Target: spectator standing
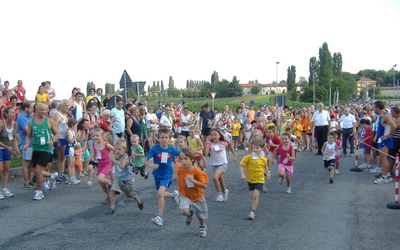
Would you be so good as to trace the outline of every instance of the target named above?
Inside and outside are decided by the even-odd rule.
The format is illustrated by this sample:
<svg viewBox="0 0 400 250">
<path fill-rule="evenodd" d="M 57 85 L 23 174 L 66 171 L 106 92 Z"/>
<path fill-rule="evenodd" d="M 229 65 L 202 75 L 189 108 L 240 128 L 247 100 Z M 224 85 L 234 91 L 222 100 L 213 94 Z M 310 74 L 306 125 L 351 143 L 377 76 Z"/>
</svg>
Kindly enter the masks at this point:
<svg viewBox="0 0 400 250">
<path fill-rule="evenodd" d="M 322 147 L 327 140 L 327 138 L 329 127 L 330 118 L 329 113 L 328 111 L 324 110 L 324 104 L 322 103 L 318 103 L 318 110 L 314 112 L 312 119 L 314 136 L 316 137 L 318 147 L 318 151 L 316 155 L 322 155 Z"/>
</svg>

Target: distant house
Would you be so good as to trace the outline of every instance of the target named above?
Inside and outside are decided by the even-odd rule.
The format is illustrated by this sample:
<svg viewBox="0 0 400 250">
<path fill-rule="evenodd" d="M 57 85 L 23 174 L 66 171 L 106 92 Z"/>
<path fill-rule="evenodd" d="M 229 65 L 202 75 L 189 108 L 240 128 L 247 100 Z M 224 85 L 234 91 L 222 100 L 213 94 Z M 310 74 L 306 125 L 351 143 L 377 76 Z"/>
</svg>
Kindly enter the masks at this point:
<svg viewBox="0 0 400 250">
<path fill-rule="evenodd" d="M 376 86 L 377 81 L 364 77 L 363 77 L 358 81 L 355 83 L 357 84 L 356 91 L 356 96 L 359 97 L 361 96 L 361 92 L 362 92 L 364 88 L 375 88 Z"/>
<path fill-rule="evenodd" d="M 261 95 L 271 94 L 270 93 L 271 90 L 272 92 L 273 93 L 282 93 L 287 91 L 287 84 L 285 83 L 278 83 L 280 84 L 271 83 L 269 84 L 240 84 L 243 90 L 243 95 L 252 95 L 251 90 L 252 87 L 255 86 L 259 85 L 261 88 L 260 96 Z M 300 87 L 301 86 L 297 85 L 297 91 L 300 91 Z"/>
</svg>

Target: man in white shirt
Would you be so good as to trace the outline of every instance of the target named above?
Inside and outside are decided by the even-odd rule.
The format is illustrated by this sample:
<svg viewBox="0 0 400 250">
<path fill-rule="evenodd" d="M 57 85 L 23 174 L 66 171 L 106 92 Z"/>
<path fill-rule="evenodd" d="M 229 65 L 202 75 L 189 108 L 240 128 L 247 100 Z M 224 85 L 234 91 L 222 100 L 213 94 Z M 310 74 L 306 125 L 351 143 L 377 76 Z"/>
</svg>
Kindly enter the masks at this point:
<svg viewBox="0 0 400 250">
<path fill-rule="evenodd" d="M 318 146 L 318 151 L 316 155 L 322 155 L 321 149 L 322 149 L 323 144 L 327 141 L 327 137 L 329 128 L 330 119 L 329 112 L 325 110 L 324 109 L 324 105 L 323 103 L 319 103 L 317 104 L 318 110 L 314 112 L 312 119 L 313 128 L 312 131 L 316 138 Z"/>
<path fill-rule="evenodd" d="M 184 107 L 182 111 L 181 118 L 181 123 L 182 125 L 181 130 L 181 134 L 188 138 L 189 135 L 189 127 L 193 125 L 196 118 L 191 112 L 190 114 L 188 107 Z"/>
<path fill-rule="evenodd" d="M 342 115 L 339 119 L 338 124 L 339 122 L 339 129 L 342 133 L 342 145 L 343 151 L 342 156 L 346 156 L 347 154 L 347 142 L 349 139 L 350 147 L 350 156 L 353 157 L 354 155 L 354 134 L 356 126 L 356 120 L 354 115 L 349 113 L 350 112 L 349 108 L 345 108 Z"/>
</svg>

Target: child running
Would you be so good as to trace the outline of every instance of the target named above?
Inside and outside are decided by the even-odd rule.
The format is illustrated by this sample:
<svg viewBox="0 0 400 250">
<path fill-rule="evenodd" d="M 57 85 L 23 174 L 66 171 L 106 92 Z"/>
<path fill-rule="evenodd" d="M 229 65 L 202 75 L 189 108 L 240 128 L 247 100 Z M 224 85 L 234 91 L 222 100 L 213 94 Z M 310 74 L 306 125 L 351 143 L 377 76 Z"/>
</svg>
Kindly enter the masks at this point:
<svg viewBox="0 0 400 250">
<path fill-rule="evenodd" d="M 364 155 L 364 163 L 359 167 L 362 169 L 366 171 L 368 171 L 372 169 L 371 152 L 371 147 L 373 140 L 373 134 L 372 130 L 370 126 L 370 121 L 367 119 L 361 119 L 360 124 L 363 128 L 363 134 L 361 139 L 360 140 Z"/>
<path fill-rule="evenodd" d="M 144 165 L 153 169 L 153 174 L 157 191 L 158 207 L 158 215 L 150 220 L 157 225 L 162 226 L 163 224 L 163 216 L 165 204 L 165 197 L 173 199 L 176 205 L 179 205 L 179 192 L 175 190 L 171 193 L 165 190 L 170 186 L 173 174 L 173 170 L 172 163 L 175 157 L 179 156 L 179 150 L 175 147 L 168 145 L 171 137 L 171 131 L 166 128 L 161 128 L 158 133 L 159 144 L 153 146 L 147 154 L 144 163 Z M 150 163 L 149 161 L 152 157 L 154 163 Z"/>
<path fill-rule="evenodd" d="M 199 237 L 207 237 L 207 228 L 205 221 L 208 216 L 208 209 L 203 189 L 207 187 L 208 179 L 207 174 L 194 166 L 195 158 L 196 158 L 194 150 L 189 147 L 181 149 L 179 157 L 180 165 L 178 162 L 175 166 L 175 171 L 178 176 L 178 185 L 180 196 L 180 201 L 179 208 L 183 216 L 186 216 L 186 225 L 190 226 L 192 219 L 194 213 L 197 217 L 200 225 L 199 228 L 200 230 Z"/>
<path fill-rule="evenodd" d="M 103 140 L 102 133 L 102 129 L 96 127 L 91 133 L 91 137 L 93 141 L 93 150 L 91 154 L 90 160 L 92 161 L 96 158 L 98 162 L 98 166 L 97 175 L 98 175 L 97 180 L 104 193 L 108 196 L 102 204 L 106 205 L 110 204 L 110 193 L 111 181 L 107 177 L 109 174 L 112 166 L 112 162 L 110 156 L 109 156 L 111 151 L 114 151 L 114 147 L 108 143 Z"/>
<path fill-rule="evenodd" d="M 339 148 L 334 141 L 335 141 L 335 132 L 330 132 L 328 135 L 328 141 L 326 141 L 323 145 L 321 150 L 323 155 L 324 165 L 325 169 L 329 171 L 330 172 L 330 176 L 329 183 L 331 184 L 334 182 L 333 177 L 334 177 L 335 163 L 335 156 L 339 154 L 340 154 Z"/>
<path fill-rule="evenodd" d="M 291 134 L 287 133 L 283 133 L 281 136 L 282 144 L 278 145 L 274 150 L 272 158 L 272 163 L 273 163 L 275 156 L 279 153 L 280 157 L 278 166 L 279 184 L 282 184 L 283 182 L 284 177 L 286 176 L 286 180 L 287 184 L 286 193 L 290 194 L 291 192 L 291 178 L 293 174 L 293 162 L 295 159 L 295 149 L 291 143 L 290 142 L 291 138 Z"/>
<path fill-rule="evenodd" d="M 206 166 L 203 155 L 202 155 L 204 147 L 199 135 L 198 130 L 196 126 L 191 126 L 189 129 L 189 137 L 187 137 L 188 145 L 195 151 L 196 155 L 196 161 L 197 165 L 200 169 L 204 171 L 204 170 L 206 167 Z"/>
<path fill-rule="evenodd" d="M 241 179 L 243 180 L 247 179 L 248 184 L 249 190 L 250 198 L 252 198 L 252 209 L 248 217 L 250 220 L 254 220 L 256 211 L 258 205 L 259 195 L 263 188 L 265 181 L 264 173 L 267 172 L 267 179 L 271 178 L 270 177 L 268 163 L 268 161 L 262 153 L 265 146 L 265 142 L 261 138 L 253 139 L 252 146 L 252 154 L 247 155 L 241 160 L 240 165 L 240 169 Z M 244 172 L 244 167 L 246 170 L 247 178 Z"/>
<path fill-rule="evenodd" d="M 146 181 L 148 178 L 148 171 L 147 173 L 146 168 L 144 165 L 144 160 L 145 156 L 144 151 L 141 145 L 140 144 L 140 139 L 138 135 L 137 134 L 133 134 L 130 139 L 131 141 L 131 156 L 133 159 L 132 164 L 133 162 L 132 173 L 133 173 L 132 180 L 134 183 L 135 177 L 140 171 L 140 175 L 145 178 Z"/>
<path fill-rule="evenodd" d="M 223 136 L 218 129 L 211 129 L 211 142 L 206 141 L 205 152 L 206 156 L 210 151 L 211 155 L 211 164 L 213 168 L 213 180 L 215 188 L 217 192 L 216 199 L 217 202 L 227 201 L 229 191 L 226 187 L 224 180 L 223 175 L 226 171 L 228 167 L 228 163 L 226 149 L 230 150 L 233 155 L 233 159 L 236 163 L 236 154 L 231 144 L 225 141 Z"/>
<path fill-rule="evenodd" d="M 339 170 L 340 162 L 340 154 L 337 154 L 335 157 L 335 174 L 338 175 L 340 174 Z M 342 148 L 341 145 L 341 140 L 339 140 L 340 134 L 340 132 L 336 130 L 337 131 L 333 131 L 335 132 L 334 138 L 335 136 L 335 142 L 338 148 L 339 148 L 339 153 Z"/>
<path fill-rule="evenodd" d="M 238 150 L 239 134 L 240 136 L 241 125 L 237 117 L 236 116 L 230 126 L 231 128 L 231 133 L 234 145 L 235 152 L 236 151 Z"/>
<path fill-rule="evenodd" d="M 126 152 L 127 147 L 125 139 L 117 139 L 114 145 L 115 150 L 115 154 L 111 152 L 110 154 L 110 158 L 113 164 L 113 170 L 115 179 L 112 184 L 110 191 L 110 209 L 104 214 L 109 215 L 114 214 L 115 210 L 115 195 L 120 193 L 123 191 L 128 198 L 133 198 L 137 203 L 139 209 L 142 210 L 143 208 L 143 203 L 136 193 L 133 180 L 133 173 L 129 169 L 129 157 Z"/>
</svg>

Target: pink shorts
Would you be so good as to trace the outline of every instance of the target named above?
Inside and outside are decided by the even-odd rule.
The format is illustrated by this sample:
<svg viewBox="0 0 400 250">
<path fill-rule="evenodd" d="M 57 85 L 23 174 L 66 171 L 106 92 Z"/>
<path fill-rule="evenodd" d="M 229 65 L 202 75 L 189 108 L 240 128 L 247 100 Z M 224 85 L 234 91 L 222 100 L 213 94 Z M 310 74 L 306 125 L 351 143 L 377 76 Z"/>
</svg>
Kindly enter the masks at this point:
<svg viewBox="0 0 400 250">
<path fill-rule="evenodd" d="M 337 155 L 335 157 L 335 163 L 339 163 L 340 161 L 340 157 L 341 156 Z"/>
<path fill-rule="evenodd" d="M 286 174 L 292 176 L 293 174 L 293 165 L 291 166 L 287 166 L 283 164 L 278 164 L 278 171 L 285 171 Z"/>
<path fill-rule="evenodd" d="M 110 174 L 110 170 L 112 166 L 112 165 L 111 161 L 110 164 L 104 164 L 106 165 L 100 164 L 98 165 L 98 169 L 97 173 L 98 171 L 97 175 L 104 174 L 106 176 L 108 176 Z"/>
</svg>

